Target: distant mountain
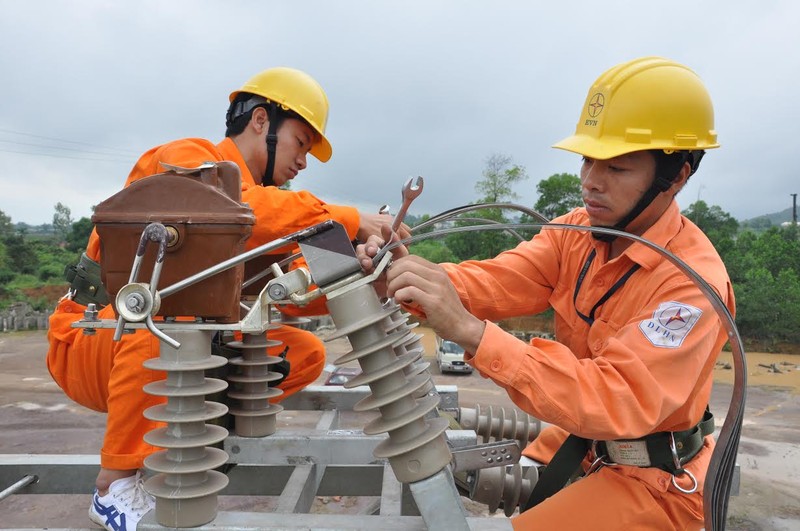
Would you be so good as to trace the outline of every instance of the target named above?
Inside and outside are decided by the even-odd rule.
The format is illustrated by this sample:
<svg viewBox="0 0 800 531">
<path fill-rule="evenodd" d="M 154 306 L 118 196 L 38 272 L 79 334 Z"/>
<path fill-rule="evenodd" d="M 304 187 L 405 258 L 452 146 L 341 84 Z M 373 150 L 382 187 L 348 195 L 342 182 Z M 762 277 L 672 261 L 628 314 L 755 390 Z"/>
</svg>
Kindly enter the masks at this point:
<svg viewBox="0 0 800 531">
<path fill-rule="evenodd" d="M 771 226 L 780 226 L 783 222 L 792 222 L 793 208 L 791 207 L 779 212 L 763 215 L 740 222 L 741 228 L 765 229 Z"/>
</svg>

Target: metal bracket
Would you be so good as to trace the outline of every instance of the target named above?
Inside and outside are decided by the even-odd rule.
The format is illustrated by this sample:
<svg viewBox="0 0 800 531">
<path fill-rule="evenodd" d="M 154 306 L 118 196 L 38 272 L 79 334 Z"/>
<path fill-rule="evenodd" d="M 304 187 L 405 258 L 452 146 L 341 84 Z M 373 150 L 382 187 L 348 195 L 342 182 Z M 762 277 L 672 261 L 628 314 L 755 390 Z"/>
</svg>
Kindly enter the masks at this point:
<svg viewBox="0 0 800 531">
<path fill-rule="evenodd" d="M 452 456 L 453 473 L 513 464 L 520 460 L 521 452 L 519 445 L 516 440 L 504 440 L 460 448 L 451 450 Z"/>
</svg>

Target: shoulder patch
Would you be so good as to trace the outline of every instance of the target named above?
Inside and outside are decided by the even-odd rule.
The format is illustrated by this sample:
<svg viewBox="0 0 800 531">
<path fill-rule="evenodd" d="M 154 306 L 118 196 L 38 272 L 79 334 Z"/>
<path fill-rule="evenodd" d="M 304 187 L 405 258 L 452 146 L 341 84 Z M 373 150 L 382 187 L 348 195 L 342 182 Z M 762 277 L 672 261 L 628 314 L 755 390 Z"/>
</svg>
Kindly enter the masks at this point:
<svg viewBox="0 0 800 531">
<path fill-rule="evenodd" d="M 678 348 L 682 343 L 702 314 L 702 310 L 693 306 L 679 302 L 671 301 L 661 303 L 655 311 L 652 318 L 644 320 L 639 323 L 639 328 L 647 339 L 656 347 L 669 348 Z"/>
</svg>

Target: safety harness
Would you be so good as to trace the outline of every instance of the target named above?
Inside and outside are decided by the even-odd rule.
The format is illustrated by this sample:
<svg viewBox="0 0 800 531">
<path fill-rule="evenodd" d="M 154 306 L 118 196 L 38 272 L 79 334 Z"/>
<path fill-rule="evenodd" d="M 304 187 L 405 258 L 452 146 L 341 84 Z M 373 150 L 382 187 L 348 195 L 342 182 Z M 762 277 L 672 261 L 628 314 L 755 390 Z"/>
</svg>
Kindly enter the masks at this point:
<svg viewBox="0 0 800 531">
<path fill-rule="evenodd" d="M 714 418 L 707 407 L 703 417 L 697 425 L 688 430 L 677 432 L 659 432 L 636 439 L 605 441 L 594 441 L 570 434 L 546 467 L 534 488 L 523 510 L 527 510 L 537 505 L 563 488 L 574 477 L 580 472 L 581 463 L 589 453 L 592 462 L 585 475 L 589 474 L 605 466 L 623 465 L 641 467 L 656 467 L 671 473 L 673 485 L 682 492 L 689 494 L 695 492 L 698 486 L 697 479 L 683 466 L 688 462 L 702 449 L 705 437 L 714 432 Z M 675 477 L 686 474 L 693 480 L 693 486 L 687 490 L 676 483 Z"/>
<path fill-rule="evenodd" d="M 85 252 L 80 257 L 78 264 L 65 267 L 64 276 L 69 284 L 69 295 L 72 300 L 83 305 L 94 303 L 100 308 L 108 304 L 108 296 L 101 279 L 101 267 L 99 263 L 89 258 Z"/>
</svg>

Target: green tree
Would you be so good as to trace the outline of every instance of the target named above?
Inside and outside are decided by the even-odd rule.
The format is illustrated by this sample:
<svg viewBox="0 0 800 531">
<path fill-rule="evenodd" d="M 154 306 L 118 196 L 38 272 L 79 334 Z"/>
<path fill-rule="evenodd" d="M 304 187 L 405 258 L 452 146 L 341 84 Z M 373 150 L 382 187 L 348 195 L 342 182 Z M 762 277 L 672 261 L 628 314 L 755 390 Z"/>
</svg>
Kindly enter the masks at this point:
<svg viewBox="0 0 800 531">
<path fill-rule="evenodd" d="M 502 202 L 517 199 L 518 195 L 512 189 L 513 185 L 529 178 L 525 167 L 514 164 L 511 156 L 500 154 L 492 154 L 486 160 L 486 165 L 482 174 L 484 178 L 477 182 L 475 188 L 478 193 L 483 195 L 479 202 L 485 203 Z"/>
<path fill-rule="evenodd" d="M 757 243 L 758 239 L 758 235 L 752 231 L 749 230 L 739 233 L 731 246 L 725 246 L 719 250 L 720 255 L 728 271 L 729 276 L 735 287 L 746 280 L 746 276 L 747 272 L 758 267 L 759 261 L 753 250 Z"/>
<path fill-rule="evenodd" d="M 565 173 L 551 175 L 537 184 L 537 191 L 539 195 L 533 209 L 551 219 L 564 214 L 575 208 L 583 204 L 580 179 L 577 175 Z"/>
<path fill-rule="evenodd" d="M 451 262 L 457 261 L 457 258 L 452 251 L 448 248 L 444 242 L 433 240 L 423 240 L 412 245 L 409 249 L 410 253 L 421 257 L 434 263 Z"/>
<path fill-rule="evenodd" d="M 483 178 L 476 183 L 475 190 L 483 196 L 476 203 L 499 203 L 511 201 L 519 196 L 512 190 L 512 186 L 528 178 L 526 167 L 513 164 L 512 157 L 500 154 L 492 154 L 486 160 L 486 166 L 482 173 Z M 517 243 L 517 239 L 505 232 L 496 230 L 468 232 L 452 234 L 446 238 L 446 244 L 458 260 L 490 258 L 511 247 Z M 467 214 L 470 218 L 479 217 L 495 223 L 507 223 L 508 219 L 500 208 L 488 208 Z M 455 226 L 476 225 L 474 221 L 456 221 Z"/>
<path fill-rule="evenodd" d="M 92 231 L 93 229 L 93 225 L 90 219 L 86 217 L 82 217 L 77 221 L 73 223 L 70 231 L 67 235 L 65 239 L 67 243 L 67 249 L 72 252 L 81 253 L 85 249 Z"/>
<path fill-rule="evenodd" d="M 17 274 L 36 274 L 39 264 L 38 257 L 33 248 L 26 240 L 23 234 L 16 234 L 5 237 L 4 242 L 6 250 L 6 257 L 10 270 Z"/>
<path fill-rule="evenodd" d="M 0 237 L 5 237 L 5 236 L 13 234 L 15 231 L 10 217 L 6 215 L 3 211 L 0 211 Z"/>
<path fill-rule="evenodd" d="M 59 202 L 55 206 L 55 211 L 52 222 L 55 236 L 58 241 L 61 242 L 65 241 L 68 234 L 70 233 L 73 222 L 71 215 L 71 210 L 66 206 Z"/>
<path fill-rule="evenodd" d="M 768 216 L 761 216 L 742 223 L 742 228 L 748 228 L 758 232 L 768 229 L 773 226 L 772 222 Z"/>
<path fill-rule="evenodd" d="M 3 240 L 0 240 L 0 295 L 4 292 L 5 285 L 12 281 L 15 275 L 12 266 L 11 260 L 9 259 L 6 246 Z"/>
<path fill-rule="evenodd" d="M 784 269 L 776 277 L 765 267 L 758 267 L 747 272 L 745 282 L 739 284 L 736 289 L 737 303 L 737 311 L 736 322 L 740 332 L 745 337 L 764 341 L 770 344 L 779 341 L 800 342 L 800 329 L 796 326 L 800 319 L 800 276 L 790 269 Z"/>
<path fill-rule="evenodd" d="M 800 275 L 800 241 L 796 236 L 796 231 L 791 227 L 773 227 L 762 233 L 755 242 L 751 251 L 758 265 L 765 268 L 776 278 L 782 270 L 789 269 Z"/>
<path fill-rule="evenodd" d="M 710 206 L 703 200 L 699 200 L 691 205 L 681 213 L 695 223 L 709 238 L 712 242 L 734 237 L 739 229 L 739 222 L 729 214 L 716 205 Z"/>
</svg>

